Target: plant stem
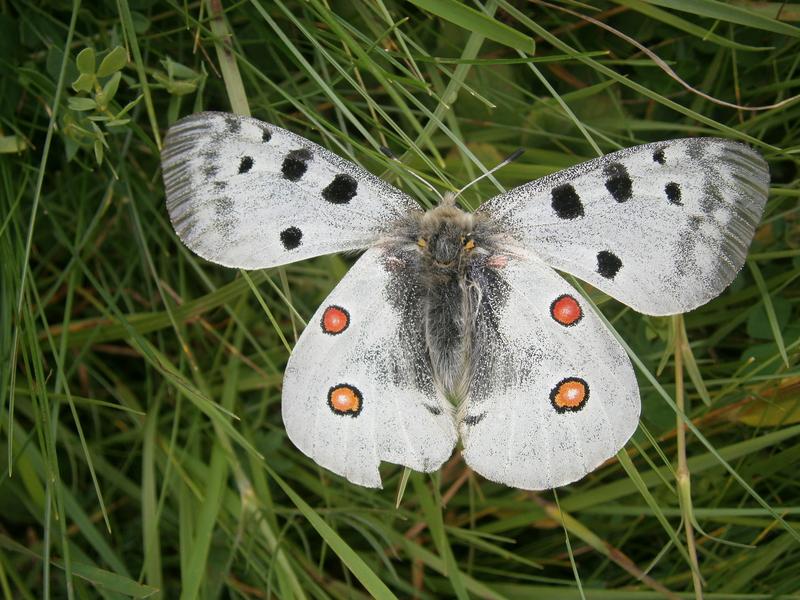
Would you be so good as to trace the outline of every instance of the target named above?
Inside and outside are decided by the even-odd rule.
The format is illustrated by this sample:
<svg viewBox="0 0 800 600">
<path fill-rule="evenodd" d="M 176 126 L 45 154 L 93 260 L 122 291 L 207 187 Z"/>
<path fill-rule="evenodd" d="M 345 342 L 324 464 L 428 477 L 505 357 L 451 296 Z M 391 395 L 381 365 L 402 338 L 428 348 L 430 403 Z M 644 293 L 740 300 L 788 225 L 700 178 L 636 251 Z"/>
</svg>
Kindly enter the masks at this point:
<svg viewBox="0 0 800 600">
<path fill-rule="evenodd" d="M 687 414 L 683 375 L 683 354 L 685 350 L 686 337 L 683 319 L 683 315 L 675 315 L 673 319 L 674 335 L 675 387 L 675 400 L 678 410 L 676 414 L 676 422 L 678 465 L 676 473 L 676 477 L 680 503 L 689 555 L 691 560 L 692 579 L 696 600 L 703 600 L 703 583 L 698 564 L 692 514 L 690 473 L 688 467 L 686 453 L 686 435 L 683 417 Z"/>
</svg>

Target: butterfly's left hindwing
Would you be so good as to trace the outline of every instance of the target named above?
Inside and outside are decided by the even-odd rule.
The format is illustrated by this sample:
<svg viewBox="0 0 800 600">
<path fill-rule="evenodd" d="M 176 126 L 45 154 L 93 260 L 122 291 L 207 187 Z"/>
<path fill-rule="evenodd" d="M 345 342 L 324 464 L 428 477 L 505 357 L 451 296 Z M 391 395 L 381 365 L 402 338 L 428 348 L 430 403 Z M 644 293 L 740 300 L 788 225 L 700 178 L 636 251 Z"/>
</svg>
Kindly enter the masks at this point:
<svg viewBox="0 0 800 600">
<path fill-rule="evenodd" d="M 396 220 L 421 209 L 407 195 L 360 167 L 297 135 L 278 127 L 252 118 L 223 113 L 207 112 L 192 115 L 175 123 L 166 136 L 162 159 L 168 211 L 175 230 L 186 245 L 203 258 L 226 266 L 250 269 L 271 267 L 329 253 L 366 248 L 387 231 Z"/>
<path fill-rule="evenodd" d="M 477 212 L 489 217 L 524 248 L 535 253 L 549 265 L 579 277 L 640 312 L 657 316 L 689 311 L 717 296 L 730 283 L 742 266 L 767 198 L 769 174 L 763 157 L 743 144 L 717 138 L 692 138 L 653 143 L 624 149 L 536 180 L 486 201 Z"/>
<path fill-rule="evenodd" d="M 359 259 L 316 312 L 296 344 L 285 370 L 282 399 L 283 418 L 288 436 L 298 448 L 322 466 L 358 484 L 370 487 L 382 487 L 378 466 L 383 460 L 426 472 L 436 470 L 451 454 L 456 441 L 456 432 L 451 408 L 434 386 L 423 333 L 419 284 L 408 274 L 403 259 L 376 247 L 369 250 Z"/>
<path fill-rule="evenodd" d="M 563 278 L 534 257 L 510 256 L 506 265 L 487 272 L 476 321 L 473 363 L 473 378 L 468 399 L 461 412 L 459 426 L 466 462 L 485 478 L 511 486 L 534 490 L 561 486 L 583 477 L 621 449 L 638 426 L 640 407 L 638 388 L 628 355 L 586 302 Z"/>
</svg>

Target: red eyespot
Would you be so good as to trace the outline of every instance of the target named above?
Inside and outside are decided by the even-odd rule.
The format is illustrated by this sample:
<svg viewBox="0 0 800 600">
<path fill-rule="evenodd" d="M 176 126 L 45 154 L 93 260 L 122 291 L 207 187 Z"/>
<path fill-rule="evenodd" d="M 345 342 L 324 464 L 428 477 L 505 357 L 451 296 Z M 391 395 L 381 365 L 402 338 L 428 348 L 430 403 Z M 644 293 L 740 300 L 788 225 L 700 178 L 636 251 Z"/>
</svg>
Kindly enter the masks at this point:
<svg viewBox="0 0 800 600">
<path fill-rule="evenodd" d="M 362 393 L 355 387 L 348 384 L 340 384 L 330 388 L 328 395 L 328 405 L 335 414 L 356 417 L 360 413 L 362 406 Z"/>
<path fill-rule="evenodd" d="M 322 316 L 321 323 L 321 327 L 323 332 L 330 335 L 337 335 L 346 330 L 350 322 L 350 316 L 347 310 L 339 306 L 331 305 L 326 308 Z"/>
<path fill-rule="evenodd" d="M 568 411 L 572 412 L 576 412 L 582 409 L 585 405 L 589 396 L 589 387 L 586 381 L 577 377 L 569 377 L 560 381 L 550 392 L 550 399 L 553 406 L 557 412 L 564 413 Z"/>
<path fill-rule="evenodd" d="M 551 315 L 554 320 L 560 324 L 568 327 L 577 324 L 582 318 L 583 314 L 580 306 L 574 297 L 566 294 L 560 296 L 553 301 L 550 307 Z"/>
</svg>

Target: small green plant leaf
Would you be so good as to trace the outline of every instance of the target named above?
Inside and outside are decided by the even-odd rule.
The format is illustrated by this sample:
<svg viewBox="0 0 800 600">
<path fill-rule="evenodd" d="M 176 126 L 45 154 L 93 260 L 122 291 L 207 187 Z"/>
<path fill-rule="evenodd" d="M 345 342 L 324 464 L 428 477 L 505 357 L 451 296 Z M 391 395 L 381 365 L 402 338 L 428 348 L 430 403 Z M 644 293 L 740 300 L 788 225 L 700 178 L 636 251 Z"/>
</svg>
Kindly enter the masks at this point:
<svg viewBox="0 0 800 600">
<path fill-rule="evenodd" d="M 27 146 L 25 140 L 16 135 L 11 135 L 7 136 L 0 136 L 0 154 L 18 153 L 24 150 Z"/>
<path fill-rule="evenodd" d="M 97 108 L 97 104 L 93 98 L 87 98 L 73 97 L 68 99 L 68 105 L 70 109 L 77 111 L 84 111 L 93 110 Z"/>
<path fill-rule="evenodd" d="M 197 88 L 197 84 L 195 82 L 187 81 L 175 81 L 171 83 L 171 85 L 167 86 L 167 90 L 173 95 L 178 96 L 187 95 L 195 92 Z"/>
<path fill-rule="evenodd" d="M 109 79 L 103 87 L 103 92 L 106 97 L 106 102 L 108 103 L 112 101 L 115 96 L 118 89 L 120 80 L 122 76 L 121 72 L 117 72 Z"/>
<path fill-rule="evenodd" d="M 145 34 L 149 29 L 151 25 L 151 22 L 149 18 L 140 12 L 135 11 L 131 11 L 131 19 L 134 30 L 136 34 L 141 35 Z"/>
<path fill-rule="evenodd" d="M 191 79 L 195 79 L 201 77 L 201 75 L 189 67 L 168 58 L 161 61 L 162 65 L 169 75 L 170 78 Z"/>
<path fill-rule="evenodd" d="M 116 116 L 118 118 L 122 117 L 135 107 L 143 98 L 142 94 L 135 99 L 127 104 Z"/>
<path fill-rule="evenodd" d="M 198 77 L 186 80 L 174 79 L 171 74 L 168 76 L 160 72 L 153 73 L 153 78 L 166 89 L 169 94 L 176 96 L 186 95 L 194 92 L 197 88 Z"/>
<path fill-rule="evenodd" d="M 76 57 L 76 65 L 81 74 L 86 74 L 93 75 L 95 70 L 96 58 L 94 49 L 87 47 L 82 50 Z"/>
<path fill-rule="evenodd" d="M 94 151 L 96 160 L 98 165 L 102 164 L 104 152 L 102 141 L 98 139 L 94 143 Z"/>
<path fill-rule="evenodd" d="M 126 49 L 121 46 L 117 46 L 104 57 L 97 72 L 97 77 L 107 77 L 124 68 L 128 61 Z"/>
<path fill-rule="evenodd" d="M 73 81 L 72 86 L 73 90 L 77 92 L 89 92 L 92 90 L 95 79 L 95 75 L 92 73 L 82 73 L 78 78 Z"/>
<path fill-rule="evenodd" d="M 105 109 L 113 99 L 117 91 L 121 77 L 121 72 L 116 72 L 106 83 L 103 87 L 102 91 L 96 94 L 95 97 L 97 103 L 101 109 Z"/>
<path fill-rule="evenodd" d="M 78 150 L 80 149 L 80 145 L 71 137 L 64 137 L 63 139 L 66 157 L 68 162 L 73 160 L 77 154 Z"/>
</svg>

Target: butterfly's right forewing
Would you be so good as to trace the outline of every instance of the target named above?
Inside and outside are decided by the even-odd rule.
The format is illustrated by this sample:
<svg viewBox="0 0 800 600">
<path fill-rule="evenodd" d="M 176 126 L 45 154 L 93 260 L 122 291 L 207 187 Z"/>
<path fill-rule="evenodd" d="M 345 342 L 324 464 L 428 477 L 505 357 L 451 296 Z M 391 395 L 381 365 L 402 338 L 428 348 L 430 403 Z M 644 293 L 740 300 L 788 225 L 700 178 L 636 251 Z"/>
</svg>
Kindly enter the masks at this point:
<svg viewBox="0 0 800 600">
<path fill-rule="evenodd" d="M 477 212 L 490 218 L 526 250 L 535 253 L 551 266 L 579 277 L 640 312 L 657 316 L 689 311 L 717 296 L 733 279 L 742 266 L 767 198 L 769 175 L 765 161 L 757 152 L 738 142 L 714 138 L 693 138 L 658 142 L 624 149 L 546 176 L 488 200 Z"/>
<path fill-rule="evenodd" d="M 287 434 L 296 446 L 319 464 L 355 483 L 370 487 L 381 487 L 379 464 L 383 461 L 404 465 L 423 472 L 435 471 L 451 454 L 456 441 L 456 432 L 451 409 L 434 384 L 423 333 L 418 281 L 402 257 L 375 246 L 365 253 L 325 300 L 307 326 L 296 345 L 285 371 L 282 400 L 282 411 Z"/>
</svg>

